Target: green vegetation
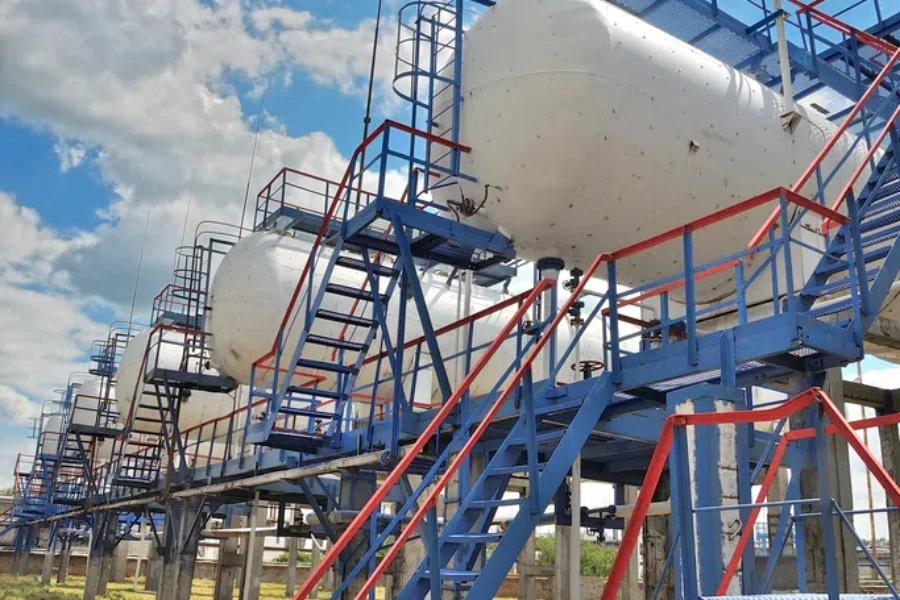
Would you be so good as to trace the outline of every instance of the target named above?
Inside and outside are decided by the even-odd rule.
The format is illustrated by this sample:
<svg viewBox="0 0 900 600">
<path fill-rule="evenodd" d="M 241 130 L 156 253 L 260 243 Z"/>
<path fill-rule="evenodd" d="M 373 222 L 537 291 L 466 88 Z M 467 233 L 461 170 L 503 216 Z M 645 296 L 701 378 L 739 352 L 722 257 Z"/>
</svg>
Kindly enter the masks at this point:
<svg viewBox="0 0 900 600">
<path fill-rule="evenodd" d="M 299 550 L 297 553 L 297 561 L 299 565 L 311 565 L 311 552 L 307 551 Z M 287 552 L 283 552 L 275 557 L 271 562 L 280 563 L 288 563 L 289 555 Z"/>
<path fill-rule="evenodd" d="M 582 576 L 608 577 L 616 554 L 616 548 L 599 545 L 591 540 L 581 538 L 581 554 L 580 571 Z M 555 537 L 550 535 L 536 537 L 537 559 L 537 564 L 544 565 L 555 565 Z"/>
<path fill-rule="evenodd" d="M 55 581 L 48 587 L 42 587 L 38 576 L 15 577 L 8 575 L 0 575 L 0 600 L 82 600 L 85 577 L 68 576 L 65 586 L 56 586 Z M 111 600 L 147 600 L 154 597 L 151 593 L 143 592 L 143 579 L 141 579 L 138 592 L 133 592 L 131 580 L 126 583 L 108 583 L 108 593 L 104 598 Z M 260 600 L 285 600 L 285 583 L 272 583 L 262 582 Z M 214 581 L 197 579 L 193 581 L 192 600 L 204 600 L 212 598 L 214 590 Z M 237 588 L 233 596 L 237 599 Z"/>
</svg>

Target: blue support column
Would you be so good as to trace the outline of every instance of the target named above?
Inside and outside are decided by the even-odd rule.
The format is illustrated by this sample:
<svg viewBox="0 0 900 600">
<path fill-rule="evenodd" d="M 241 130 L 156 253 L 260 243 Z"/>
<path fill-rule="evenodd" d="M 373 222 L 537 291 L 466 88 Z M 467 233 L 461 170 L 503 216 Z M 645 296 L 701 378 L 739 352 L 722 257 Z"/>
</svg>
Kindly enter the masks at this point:
<svg viewBox="0 0 900 600">
<path fill-rule="evenodd" d="M 830 466 L 828 461 L 827 440 L 825 429 L 824 413 L 818 405 L 814 407 L 815 413 L 815 455 L 818 478 L 820 505 L 825 563 L 826 591 L 830 600 L 839 600 L 840 589 L 839 582 L 833 514 L 832 498 L 829 477 Z"/>
<path fill-rule="evenodd" d="M 735 533 L 739 532 L 743 511 L 714 509 L 729 504 L 741 503 L 743 497 L 749 498 L 749 462 L 746 456 L 748 449 L 744 426 L 697 426 L 676 431 L 676 443 L 671 460 L 673 496 L 673 518 L 680 531 L 690 533 L 695 526 L 696 532 L 686 537 L 681 535 L 680 570 L 683 580 L 680 585 L 685 598 L 693 598 L 694 586 L 700 595 L 715 595 L 727 562 L 737 544 Z M 699 384 L 669 394 L 667 401 L 670 412 L 687 414 L 731 411 L 743 408 L 745 395 L 743 390 L 719 385 Z M 723 370 L 723 380 L 734 380 L 733 367 Z M 729 355 L 729 344 L 723 343 L 723 358 Z M 699 510 L 695 515 L 693 501 L 698 508 L 713 507 L 713 510 Z M 750 543 L 749 557 L 752 562 L 753 547 Z M 689 555 L 696 563 L 688 562 Z"/>
</svg>

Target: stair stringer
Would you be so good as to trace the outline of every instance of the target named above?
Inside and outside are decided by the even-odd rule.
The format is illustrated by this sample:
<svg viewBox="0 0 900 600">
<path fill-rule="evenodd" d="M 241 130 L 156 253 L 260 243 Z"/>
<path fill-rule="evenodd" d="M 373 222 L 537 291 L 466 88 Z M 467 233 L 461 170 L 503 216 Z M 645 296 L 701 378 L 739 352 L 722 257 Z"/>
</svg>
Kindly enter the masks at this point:
<svg viewBox="0 0 900 600">
<path fill-rule="evenodd" d="M 518 512 L 468 593 L 470 598 L 493 598 L 557 491 L 594 428 L 611 402 L 615 390 L 611 373 L 603 373 L 585 398 L 570 425 L 551 455 L 538 479 L 538 483 L 520 503 Z M 460 506 L 459 510 L 447 525 L 439 538 L 441 567 L 445 567 L 462 544 L 445 541 L 448 535 L 467 533 L 466 522 L 471 528 L 484 513 L 470 508 L 472 501 L 496 498 L 496 487 L 487 484 L 492 469 L 503 466 L 525 454 L 525 450 L 509 450 L 511 440 L 525 433 L 525 413 L 512 428 L 498 451 Z M 431 568 L 427 557 L 398 596 L 398 600 L 424 600 L 431 588 L 426 572 Z"/>
</svg>

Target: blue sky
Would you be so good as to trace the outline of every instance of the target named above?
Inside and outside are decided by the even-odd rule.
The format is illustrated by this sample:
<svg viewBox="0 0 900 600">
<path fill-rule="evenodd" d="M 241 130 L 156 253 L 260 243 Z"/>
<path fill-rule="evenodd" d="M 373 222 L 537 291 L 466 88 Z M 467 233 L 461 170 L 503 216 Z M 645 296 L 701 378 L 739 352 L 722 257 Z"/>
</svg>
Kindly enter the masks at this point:
<svg viewBox="0 0 900 600">
<path fill-rule="evenodd" d="M 0 485 L 6 483 L 15 451 L 28 450 L 26 415 L 73 371 L 83 371 L 90 341 L 104 336 L 108 322 L 126 315 L 145 217 L 150 212 L 152 228 L 137 314 L 146 315 L 149 300 L 167 279 L 172 253 L 181 231 L 191 180 L 196 180 L 191 222 L 204 218 L 238 219 L 262 87 L 266 88 L 263 125 L 252 192 L 285 164 L 338 178 L 361 133 L 375 1 L 242 1 L 150 0 L 127 5 L 120 11 L 55 0 L 10 0 L 0 13 L 0 44 L 19 50 L 0 57 L 0 72 L 6 73 L 0 96 L 0 207 L 8 240 L 0 240 L 0 326 L 5 333 L 0 354 Z M 389 87 L 397 0 L 387 0 L 384 14 L 389 18 L 380 55 L 373 121 L 403 114 Z M 890 373 L 894 366 L 867 358 L 866 372 Z"/>
</svg>

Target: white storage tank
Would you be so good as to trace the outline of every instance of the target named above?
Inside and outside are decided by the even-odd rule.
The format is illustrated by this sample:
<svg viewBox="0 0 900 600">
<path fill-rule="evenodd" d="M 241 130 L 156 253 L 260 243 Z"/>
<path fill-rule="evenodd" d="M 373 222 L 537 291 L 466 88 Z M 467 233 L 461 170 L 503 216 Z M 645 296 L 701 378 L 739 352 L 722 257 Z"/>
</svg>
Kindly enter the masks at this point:
<svg viewBox="0 0 900 600">
<path fill-rule="evenodd" d="M 98 407 L 108 393 L 109 409 L 112 414 L 99 422 L 100 427 L 115 428 L 120 429 L 122 425 L 116 402 L 116 385 L 112 384 L 107 393 L 106 384 L 103 378 L 95 376 L 83 382 L 73 396 L 70 420 L 70 424 L 75 424 L 93 426 L 98 425 L 97 415 Z M 103 464 L 110 460 L 113 448 L 113 439 L 97 439 L 97 449 L 94 455 L 94 464 Z M 69 450 L 71 454 L 78 450 Z"/>
<path fill-rule="evenodd" d="M 255 233 L 240 240 L 224 258 L 216 273 L 211 289 L 207 327 L 211 335 L 212 359 L 215 366 L 241 383 L 249 383 L 252 363 L 270 350 L 290 299 L 306 262 L 311 245 L 309 241 L 275 233 Z M 422 284 L 435 329 L 457 321 L 457 303 L 460 287 L 456 282 L 448 287 L 446 277 L 430 271 L 423 275 Z M 474 345 L 489 344 L 516 311 L 516 307 L 509 307 L 479 321 L 474 330 Z M 474 387 L 474 394 L 487 392 L 515 355 L 515 340 L 509 340 Z M 498 290 L 473 286 L 471 313 L 477 313 L 509 298 Z M 602 344 L 599 326 L 583 336 L 581 356 L 585 359 L 602 360 Z M 366 276 L 361 272 L 336 266 L 330 282 L 360 289 Z M 448 358 L 455 353 L 456 337 L 453 332 L 437 337 L 451 379 L 457 362 Z M 409 299 L 406 330 L 407 341 L 421 336 L 422 328 L 414 303 Z M 322 307 L 350 315 L 353 299 L 328 294 Z M 343 331 L 343 324 L 317 319 L 313 329 L 315 333 L 337 339 Z M 303 357 L 314 360 L 333 361 L 331 348 L 306 344 Z M 388 321 L 392 332 L 396 331 L 399 290 L 389 304 Z M 286 347 L 292 351 L 303 328 L 302 314 L 291 331 Z M 374 364 L 360 373 L 357 387 L 373 382 L 375 373 Z M 330 251 L 326 248 L 314 278 L 316 289 L 321 285 L 321 274 Z M 558 340 L 561 350 L 569 342 L 570 330 L 562 326 Z M 363 301 L 353 315 L 371 316 L 371 304 Z M 346 330 L 346 339 L 360 342 L 366 329 L 355 333 L 352 327 Z M 415 356 L 413 350 L 405 352 L 405 370 L 411 370 Z M 333 373 L 321 371 L 320 375 L 327 378 L 321 385 L 327 389 L 333 384 Z M 420 365 L 432 362 L 427 352 L 423 352 Z M 417 392 L 416 403 L 427 403 L 431 400 L 419 397 L 423 392 Z M 389 394 L 392 384 L 386 384 L 379 394 Z M 432 382 L 432 395 L 436 400 L 437 380 Z M 383 373 L 391 372 L 386 359 L 382 365 Z M 560 373 L 560 378 L 568 380 L 572 373 Z M 378 354 L 374 343 L 368 356 Z M 538 379 L 542 372 L 539 364 L 535 369 Z"/>
<path fill-rule="evenodd" d="M 58 453 L 63 439 L 61 434 L 62 420 L 59 415 L 51 415 L 43 421 L 41 432 L 41 452 L 43 455 L 54 456 Z"/>
<path fill-rule="evenodd" d="M 480 203 L 488 186 L 484 205 L 469 222 L 513 236 L 519 256 L 534 260 L 543 257 L 563 257 L 568 267 L 589 265 L 598 253 L 615 250 L 780 186 L 789 187 L 812 161 L 836 127 L 812 110 L 798 105 L 799 121 L 792 131 L 782 126 L 783 98 L 759 82 L 603 0 L 502 0 L 473 23 L 464 36 L 460 140 L 473 149 L 462 157 L 462 171 L 478 180 L 461 182 L 465 195 Z M 715 260 L 743 248 L 776 205 L 770 204 L 695 235 L 695 265 Z M 619 284 L 632 287 L 676 273 L 682 263 L 681 240 L 619 261 Z M 711 302 L 734 293 L 732 272 L 697 281 L 697 298 Z M 865 154 L 860 146 L 856 159 L 847 162 L 831 191 L 835 195 Z M 852 140 L 844 139 L 825 165 L 827 173 Z M 764 281 L 750 302 L 771 296 L 771 287 Z M 459 199 L 459 189 L 446 192 Z"/>
<path fill-rule="evenodd" d="M 132 404 L 137 397 L 136 385 L 143 380 L 146 353 L 146 364 L 160 368 L 178 370 L 182 365 L 184 334 L 173 331 L 158 331 L 151 336 L 151 329 L 134 335 L 123 352 L 117 375 L 117 403 L 123 422 L 127 422 L 132 410 Z M 231 411 L 236 407 L 231 395 L 220 393 L 214 393 L 194 390 L 190 394 L 189 398 L 180 405 L 179 426 L 182 431 Z M 146 396 L 143 402 L 139 402 L 135 410 L 139 411 L 136 416 L 158 421 L 159 416 L 154 397 Z M 146 433 L 156 433 L 161 430 L 158 422 L 142 420 L 133 427 Z M 200 358 L 190 358 L 187 364 L 189 369 L 198 369 Z M 154 408 L 140 408 L 141 404 L 154 406 Z M 148 342 L 151 346 L 148 350 Z"/>
</svg>

